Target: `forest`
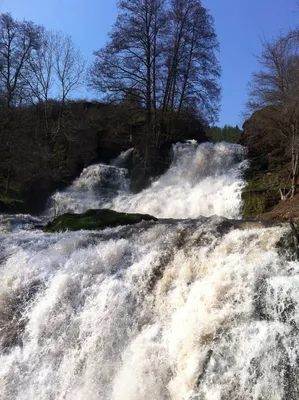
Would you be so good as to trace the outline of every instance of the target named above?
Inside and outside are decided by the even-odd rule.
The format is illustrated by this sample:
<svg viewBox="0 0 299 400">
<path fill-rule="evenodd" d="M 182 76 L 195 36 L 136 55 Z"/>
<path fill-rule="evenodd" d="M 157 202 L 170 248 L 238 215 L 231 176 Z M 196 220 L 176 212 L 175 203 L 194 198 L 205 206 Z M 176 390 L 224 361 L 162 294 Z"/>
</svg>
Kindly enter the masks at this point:
<svg viewBox="0 0 299 400">
<path fill-rule="evenodd" d="M 247 201 L 247 207 L 245 214 L 250 216 L 267 212 L 280 201 L 282 210 L 288 220 L 296 207 L 295 203 L 298 184 L 299 140 L 299 109 L 298 105 L 299 97 L 299 30 L 296 28 L 279 35 L 274 39 L 262 41 L 262 52 L 258 56 L 259 70 L 253 73 L 249 85 L 248 100 L 246 105 L 247 119 L 243 125 L 242 144 L 247 146 L 251 163 L 251 167 L 248 172 L 248 185 L 245 194 Z M 285 200 L 291 200 L 290 204 Z"/>
</svg>

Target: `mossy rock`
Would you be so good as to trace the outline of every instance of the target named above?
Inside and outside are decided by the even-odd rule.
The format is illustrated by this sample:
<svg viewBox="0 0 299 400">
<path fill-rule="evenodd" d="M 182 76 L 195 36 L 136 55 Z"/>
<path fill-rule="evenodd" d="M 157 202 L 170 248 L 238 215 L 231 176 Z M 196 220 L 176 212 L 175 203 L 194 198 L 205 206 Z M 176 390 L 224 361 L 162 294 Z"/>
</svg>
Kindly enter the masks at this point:
<svg viewBox="0 0 299 400">
<path fill-rule="evenodd" d="M 23 203 L 23 201 L 16 199 L 8 197 L 0 197 L 0 212 L 8 213 L 11 212 L 13 213 L 18 211 L 22 209 Z"/>
<path fill-rule="evenodd" d="M 136 214 L 122 213 L 107 209 L 98 209 L 96 210 L 89 210 L 82 214 L 74 214 L 68 213 L 57 217 L 52 221 L 47 224 L 44 228 L 44 232 L 54 232 L 70 230 L 72 231 L 83 230 L 102 230 L 109 227 L 114 227 L 124 225 L 130 225 L 138 223 L 144 220 L 156 220 L 158 219 L 147 214 Z"/>
</svg>

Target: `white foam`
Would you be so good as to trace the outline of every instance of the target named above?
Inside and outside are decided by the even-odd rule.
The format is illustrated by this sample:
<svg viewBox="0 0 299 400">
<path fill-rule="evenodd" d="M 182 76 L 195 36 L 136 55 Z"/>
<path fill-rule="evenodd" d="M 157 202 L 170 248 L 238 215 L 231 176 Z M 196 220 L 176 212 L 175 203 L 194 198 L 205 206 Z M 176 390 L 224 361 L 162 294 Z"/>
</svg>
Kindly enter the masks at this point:
<svg viewBox="0 0 299 400">
<path fill-rule="evenodd" d="M 221 236 L 217 233 L 218 219 L 152 225 L 148 223 L 129 228 L 110 229 L 101 233 L 73 232 L 52 235 L 32 231 L 25 240 L 19 233 L 10 234 L 5 240 L 4 247 L 6 256 L 1 265 L 0 308 L 2 352 L 0 356 L 0 397 L 9 400 L 91 399 L 140 400 L 147 398 L 158 400 L 199 398 L 208 399 L 228 398 L 241 400 L 245 398 L 275 400 L 292 399 L 290 392 L 296 390 L 299 341 L 296 328 L 299 321 L 299 263 L 288 259 L 277 251 L 276 242 L 289 231 L 285 228 L 266 228 L 246 230 L 234 230 Z M 18 331 L 13 330 L 18 321 Z"/>
<path fill-rule="evenodd" d="M 50 202 L 51 204 L 50 214 L 55 215 L 59 215 L 68 212 L 74 212 L 79 213 L 94 208 L 99 208 L 109 201 L 112 198 L 121 193 L 125 193 L 129 190 L 128 172 L 126 169 L 117 167 L 112 165 L 97 164 L 88 167 L 83 170 L 79 178 L 75 180 L 71 186 L 64 191 L 55 193 L 52 197 Z"/>
<path fill-rule="evenodd" d="M 177 144 L 173 146 L 173 161 L 168 171 L 156 181 L 147 189 L 137 194 L 129 194 L 128 189 L 128 183 L 124 169 L 102 165 L 88 167 L 68 190 L 54 196 L 55 209 L 58 214 L 66 211 L 81 212 L 91 208 L 110 208 L 118 211 L 147 213 L 159 217 L 186 218 L 191 217 L 219 215 L 231 218 L 240 218 L 242 205 L 241 192 L 245 184 L 242 174 L 246 164 L 244 160 L 245 150 L 242 146 L 226 143 L 204 143 L 200 145 L 193 142 L 184 144 Z M 99 187 L 103 180 L 103 175 L 108 176 L 114 183 L 115 192 L 100 191 Z"/>
<path fill-rule="evenodd" d="M 145 400 L 218 400 L 222 399 L 239 400 L 291 400 L 299 398 L 298 382 L 299 370 L 299 263 L 296 259 L 294 243 L 288 226 L 249 229 L 241 224 L 239 229 L 224 228 L 228 224 L 221 217 L 199 218 L 195 220 L 148 222 L 96 232 L 83 231 L 54 234 L 44 234 L 35 228 L 40 221 L 27 216 L 0 216 L 0 398 L 7 400 Z M 112 166 L 98 165 L 87 168 L 68 190 L 56 195 L 59 210 L 83 210 L 92 206 L 112 206 L 118 209 L 147 212 L 160 216 L 187 217 L 201 215 L 221 214 L 234 217 L 240 217 L 243 160 L 244 150 L 241 146 L 188 143 L 174 146 L 174 160 L 170 169 L 148 189 L 136 195 L 126 193 L 126 171 Z"/>
</svg>

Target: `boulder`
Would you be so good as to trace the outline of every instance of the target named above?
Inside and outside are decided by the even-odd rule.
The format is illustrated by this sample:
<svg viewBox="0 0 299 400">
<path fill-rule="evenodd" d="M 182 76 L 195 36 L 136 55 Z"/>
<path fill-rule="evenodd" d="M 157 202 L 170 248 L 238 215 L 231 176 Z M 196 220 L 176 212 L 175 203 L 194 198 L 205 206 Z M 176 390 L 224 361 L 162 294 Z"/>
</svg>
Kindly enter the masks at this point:
<svg viewBox="0 0 299 400">
<path fill-rule="evenodd" d="M 157 218 L 147 214 L 132 214 L 117 212 L 113 210 L 105 209 L 96 209 L 92 210 L 89 210 L 81 214 L 77 214 L 67 213 L 57 217 L 52 221 L 51 221 L 43 228 L 44 232 L 54 232 L 70 230 L 72 231 L 83 230 L 102 230 L 109 227 L 115 227 L 123 225 L 130 225 L 138 223 L 142 221 L 157 220 Z"/>
</svg>

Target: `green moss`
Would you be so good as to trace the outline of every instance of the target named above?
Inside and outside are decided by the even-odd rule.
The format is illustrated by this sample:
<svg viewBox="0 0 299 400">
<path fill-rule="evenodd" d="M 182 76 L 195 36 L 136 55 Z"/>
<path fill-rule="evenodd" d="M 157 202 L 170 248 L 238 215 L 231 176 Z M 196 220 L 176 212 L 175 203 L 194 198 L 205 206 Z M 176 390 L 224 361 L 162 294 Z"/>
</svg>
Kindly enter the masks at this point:
<svg viewBox="0 0 299 400">
<path fill-rule="evenodd" d="M 17 203 L 22 203 L 22 201 L 17 199 L 5 197 L 0 197 L 0 202 L 6 205 L 11 205 Z"/>
<path fill-rule="evenodd" d="M 266 201 L 265 197 L 261 194 L 256 194 L 258 193 L 247 191 L 249 192 L 244 192 L 242 196 L 243 200 L 243 217 L 247 218 L 249 217 L 253 217 L 266 211 Z"/>
<path fill-rule="evenodd" d="M 53 232 L 70 230 L 74 231 L 81 230 L 101 230 L 110 227 L 114 227 L 122 225 L 128 225 L 135 224 L 144 220 L 157 220 L 156 218 L 146 214 L 133 214 L 121 213 L 107 209 L 100 209 L 98 210 L 89 210 L 82 214 L 72 214 L 70 213 L 59 216 L 52 221 L 48 223 L 44 230 L 46 232 Z"/>
<path fill-rule="evenodd" d="M 285 172 L 286 171 L 274 171 L 270 172 L 268 171 L 264 173 L 255 174 L 255 176 L 248 180 L 247 186 L 246 186 L 245 190 L 250 191 L 262 191 L 277 190 L 277 192 L 280 187 L 282 187 L 286 179 Z"/>
<path fill-rule="evenodd" d="M 0 212 L 12 212 L 16 211 L 21 208 L 22 204 L 23 206 L 23 201 L 14 198 L 6 197 L 0 197 Z"/>
<path fill-rule="evenodd" d="M 286 168 L 281 170 L 267 171 L 263 173 L 259 172 L 250 177 L 247 176 L 247 184 L 242 193 L 243 205 L 243 216 L 247 218 L 254 217 L 270 210 L 280 201 L 279 188 L 283 187 L 287 180 L 286 173 Z"/>
</svg>

